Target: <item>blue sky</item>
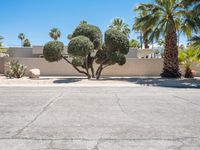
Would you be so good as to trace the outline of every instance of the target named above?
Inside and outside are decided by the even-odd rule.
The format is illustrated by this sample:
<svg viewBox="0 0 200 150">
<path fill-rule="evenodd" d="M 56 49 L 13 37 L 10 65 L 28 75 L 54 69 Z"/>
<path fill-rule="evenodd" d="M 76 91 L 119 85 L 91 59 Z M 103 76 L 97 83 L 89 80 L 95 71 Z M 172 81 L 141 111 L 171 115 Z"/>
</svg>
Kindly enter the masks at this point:
<svg viewBox="0 0 200 150">
<path fill-rule="evenodd" d="M 4 43 L 8 46 L 19 46 L 21 43 L 17 37 L 19 33 L 23 32 L 30 40 L 33 45 L 42 45 L 47 42 L 51 40 L 48 34 L 51 28 L 56 27 L 60 29 L 62 33 L 62 36 L 60 40 L 67 44 L 68 42 L 67 35 L 73 32 L 74 28 L 78 25 L 81 20 L 85 20 L 92 24 L 99 26 L 103 33 L 111 23 L 112 19 L 118 17 L 122 18 L 132 27 L 134 19 L 135 14 L 132 9 L 137 5 L 142 2 L 148 2 L 151 0 L 0 0 L 1 19 L 0 24 L 0 34 L 5 38 Z M 131 38 L 136 38 L 137 34 L 132 31 Z M 185 38 L 182 37 L 182 41 L 185 42 Z"/>
</svg>

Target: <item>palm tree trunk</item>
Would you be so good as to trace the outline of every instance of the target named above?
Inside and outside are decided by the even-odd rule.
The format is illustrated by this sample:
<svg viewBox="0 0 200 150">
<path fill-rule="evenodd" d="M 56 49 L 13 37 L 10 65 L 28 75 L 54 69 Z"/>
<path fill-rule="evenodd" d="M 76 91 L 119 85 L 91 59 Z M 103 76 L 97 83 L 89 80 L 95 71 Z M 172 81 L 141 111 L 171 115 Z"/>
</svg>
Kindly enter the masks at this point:
<svg viewBox="0 0 200 150">
<path fill-rule="evenodd" d="M 174 27 L 173 29 L 168 32 L 165 38 L 165 45 L 164 58 L 164 62 L 163 73 L 161 75 L 162 77 L 173 78 L 180 78 L 181 76 L 181 74 L 179 70 L 178 56 L 178 52 L 177 39 L 176 28 Z"/>
<path fill-rule="evenodd" d="M 144 43 L 145 49 L 148 49 L 149 48 L 148 41 L 148 35 L 145 31 L 143 34 Z"/>
</svg>

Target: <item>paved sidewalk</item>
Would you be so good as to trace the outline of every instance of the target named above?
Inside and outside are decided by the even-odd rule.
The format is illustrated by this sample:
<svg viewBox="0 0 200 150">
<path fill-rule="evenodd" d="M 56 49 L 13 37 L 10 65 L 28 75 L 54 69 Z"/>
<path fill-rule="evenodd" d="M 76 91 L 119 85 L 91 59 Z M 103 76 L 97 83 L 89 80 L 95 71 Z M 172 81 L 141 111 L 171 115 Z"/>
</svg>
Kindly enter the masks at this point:
<svg viewBox="0 0 200 150">
<path fill-rule="evenodd" d="M 107 77 L 103 77 L 103 78 L 99 80 L 93 79 L 89 80 L 83 77 L 59 77 L 51 76 L 53 77 L 48 76 L 44 76 L 39 79 L 35 80 L 30 79 L 26 77 L 24 77 L 20 79 L 9 79 L 4 76 L 0 76 L 0 86 L 3 87 L 11 86 L 11 87 L 15 86 L 19 86 L 24 87 L 24 86 L 28 87 L 39 86 L 43 87 L 45 86 L 76 87 L 128 87 L 139 87 L 143 86 L 158 87 L 162 87 L 183 88 L 200 88 L 200 78 L 188 79 L 180 78 L 182 79 L 165 79 L 158 77 Z"/>
<path fill-rule="evenodd" d="M 179 88 L 166 88 L 141 86 L 139 87 L 58 87 L 13 87 L 0 87 L 0 150 L 200 150 L 200 90 L 193 88 L 189 89 Z"/>
</svg>

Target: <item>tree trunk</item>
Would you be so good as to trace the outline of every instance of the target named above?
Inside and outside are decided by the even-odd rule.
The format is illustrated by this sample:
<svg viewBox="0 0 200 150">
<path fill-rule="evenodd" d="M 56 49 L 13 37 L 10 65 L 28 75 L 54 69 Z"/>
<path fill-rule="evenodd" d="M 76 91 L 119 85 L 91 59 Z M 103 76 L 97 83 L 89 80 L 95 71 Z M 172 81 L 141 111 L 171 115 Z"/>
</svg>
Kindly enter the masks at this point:
<svg viewBox="0 0 200 150">
<path fill-rule="evenodd" d="M 148 35 L 145 31 L 143 34 L 144 43 L 145 49 L 149 49 L 148 40 Z"/>
<path fill-rule="evenodd" d="M 194 78 L 194 76 L 192 72 L 192 71 L 188 65 L 185 70 L 185 74 L 184 77 L 187 78 Z"/>
<path fill-rule="evenodd" d="M 178 56 L 178 52 L 177 39 L 176 29 L 175 27 L 167 33 L 165 39 L 165 43 L 164 60 L 164 64 L 163 73 L 161 75 L 162 77 L 171 78 L 180 78 L 181 76 L 181 74 L 179 70 Z"/>
<path fill-rule="evenodd" d="M 85 63 L 85 67 L 87 74 L 89 80 L 91 77 L 89 73 L 88 61 L 89 57 L 87 56 L 86 55 Z"/>
</svg>

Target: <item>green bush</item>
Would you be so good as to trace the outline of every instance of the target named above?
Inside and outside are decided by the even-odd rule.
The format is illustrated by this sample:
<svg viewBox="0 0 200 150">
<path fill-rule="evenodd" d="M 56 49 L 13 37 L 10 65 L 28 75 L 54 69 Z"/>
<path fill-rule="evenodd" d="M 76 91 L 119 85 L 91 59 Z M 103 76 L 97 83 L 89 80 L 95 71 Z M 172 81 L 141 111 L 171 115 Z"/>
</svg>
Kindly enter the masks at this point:
<svg viewBox="0 0 200 150">
<path fill-rule="evenodd" d="M 10 78 L 20 78 L 24 76 L 25 74 L 26 69 L 27 67 L 23 64 L 21 64 L 17 61 L 12 61 L 7 64 L 9 68 L 9 69 L 6 73 L 5 75 Z"/>
<path fill-rule="evenodd" d="M 29 40 L 27 39 L 25 39 L 23 43 L 23 47 L 31 47 L 31 44 Z"/>
<path fill-rule="evenodd" d="M 102 34 L 99 28 L 93 25 L 85 24 L 80 24 L 75 30 L 72 35 L 72 39 L 74 37 L 80 36 L 84 36 L 89 38 L 90 40 L 94 45 L 94 49 L 97 49 L 101 47 L 102 43 Z"/>
<path fill-rule="evenodd" d="M 45 45 L 43 49 L 43 53 L 44 57 L 47 61 L 52 62 L 58 61 L 62 59 L 62 54 L 64 50 L 64 44 L 62 42 L 56 41 L 52 41 L 46 44 Z"/>
<path fill-rule="evenodd" d="M 92 42 L 91 43 L 90 39 L 84 36 L 78 36 L 76 37 L 71 39 L 71 40 L 68 45 L 68 51 L 69 55 L 71 55 L 73 57 L 85 57 L 94 50 L 94 46 Z"/>
<path fill-rule="evenodd" d="M 129 41 L 128 39 L 122 32 L 115 29 L 110 29 L 106 31 L 105 36 L 105 43 L 100 51 L 99 49 L 98 52 L 96 54 L 96 63 L 99 64 L 100 64 L 98 68 L 96 73 L 97 77 L 98 80 L 100 76 L 103 69 L 111 65 L 118 63 L 118 65 L 123 65 L 126 63 L 126 59 L 125 55 L 129 52 Z"/>
<path fill-rule="evenodd" d="M 121 32 L 117 30 L 113 29 L 110 29 L 106 31 L 105 36 L 105 44 L 108 50 L 109 49 L 111 51 L 118 51 L 118 52 L 126 55 L 129 51 L 129 41 L 127 37 Z"/>
</svg>

